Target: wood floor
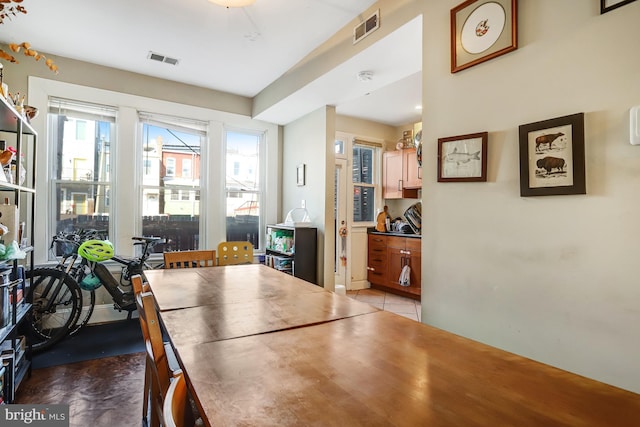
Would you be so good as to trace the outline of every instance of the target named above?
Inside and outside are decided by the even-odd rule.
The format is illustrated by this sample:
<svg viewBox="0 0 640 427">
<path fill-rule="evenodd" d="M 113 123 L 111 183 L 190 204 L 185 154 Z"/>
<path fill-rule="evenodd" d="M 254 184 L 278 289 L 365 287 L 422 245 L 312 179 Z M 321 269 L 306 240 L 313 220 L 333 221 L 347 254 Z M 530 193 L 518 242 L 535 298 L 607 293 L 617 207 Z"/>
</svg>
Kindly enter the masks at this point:
<svg viewBox="0 0 640 427">
<path fill-rule="evenodd" d="M 142 398 L 143 394 L 145 353 L 135 353 L 34 370 L 31 377 L 24 382 L 18 390 L 15 403 L 20 404 L 69 404 L 70 427 L 104 426 L 115 427 L 140 427 L 142 423 Z"/>
</svg>

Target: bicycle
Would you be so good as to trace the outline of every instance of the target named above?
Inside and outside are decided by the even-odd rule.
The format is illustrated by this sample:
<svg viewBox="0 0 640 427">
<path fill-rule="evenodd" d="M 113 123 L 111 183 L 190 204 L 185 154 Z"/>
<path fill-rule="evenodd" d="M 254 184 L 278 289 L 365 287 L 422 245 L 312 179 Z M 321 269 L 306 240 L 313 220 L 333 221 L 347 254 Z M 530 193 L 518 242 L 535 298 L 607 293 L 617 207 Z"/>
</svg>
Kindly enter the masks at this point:
<svg viewBox="0 0 640 427">
<path fill-rule="evenodd" d="M 132 275 L 140 274 L 144 277 L 143 270 L 153 268 L 147 261 L 153 248 L 160 243 L 165 243 L 165 239 L 158 237 L 133 237 L 134 245 L 142 245 L 142 252 L 140 256 L 131 258 L 114 255 L 112 245 L 106 241 L 98 239 L 100 233 L 95 230 L 80 231 L 75 233 L 61 233 L 53 237 L 51 245 L 52 250 L 61 246 L 62 255 L 55 267 L 35 268 L 29 275 L 33 280 L 31 290 L 34 307 L 31 325 L 34 351 L 42 351 L 52 346 L 68 335 L 75 334 L 88 323 L 95 306 L 95 290 L 103 285 L 114 301 L 114 308 L 120 311 L 127 311 L 129 320 L 136 306 L 130 279 Z M 123 265 L 120 280 L 116 279 L 104 264 L 105 260 L 113 260 Z"/>
</svg>

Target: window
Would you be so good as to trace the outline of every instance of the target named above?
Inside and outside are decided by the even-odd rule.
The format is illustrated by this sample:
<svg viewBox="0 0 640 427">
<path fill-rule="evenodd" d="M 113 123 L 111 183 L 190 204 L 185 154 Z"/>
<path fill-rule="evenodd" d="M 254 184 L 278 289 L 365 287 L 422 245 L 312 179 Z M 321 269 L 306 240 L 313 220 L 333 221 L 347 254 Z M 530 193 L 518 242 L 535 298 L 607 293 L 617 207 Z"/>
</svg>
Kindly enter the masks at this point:
<svg viewBox="0 0 640 427">
<path fill-rule="evenodd" d="M 109 235 L 111 209 L 109 196 L 112 179 L 110 164 L 110 158 L 114 144 L 116 116 L 116 109 L 112 107 L 79 102 L 57 98 L 50 98 L 49 103 L 48 124 L 49 146 L 52 147 L 49 165 L 53 198 L 51 203 L 50 228 L 55 233 L 62 231 L 70 232 L 79 228 L 91 228 L 103 230 Z"/>
<path fill-rule="evenodd" d="M 191 159 L 182 159 L 182 168 L 181 177 L 184 178 L 191 178 Z"/>
<path fill-rule="evenodd" d="M 353 222 L 359 222 L 374 221 L 376 182 L 374 179 L 374 166 L 378 148 L 355 144 L 353 148 L 353 167 L 352 171 L 353 193 Z"/>
<path fill-rule="evenodd" d="M 176 159 L 171 157 L 166 157 L 165 160 L 165 171 L 166 169 L 165 176 L 167 177 L 171 177 L 175 176 L 175 169 Z"/>
<path fill-rule="evenodd" d="M 263 204 L 262 200 L 263 192 L 261 174 L 260 160 L 263 135 L 233 131 L 225 131 L 226 149 L 226 241 L 250 241 L 256 249 L 260 248 L 260 230 L 265 229 L 261 225 L 262 217 L 260 208 Z"/>
<path fill-rule="evenodd" d="M 39 106 L 47 126 L 38 139 L 38 164 L 44 172 L 37 174 L 37 186 L 35 219 L 43 238 L 35 240 L 34 261 L 38 266 L 48 262 L 50 238 L 59 230 L 86 227 L 109 229 L 109 238 L 118 254 L 129 257 L 138 249 L 127 236 L 154 235 L 168 237 L 172 244 L 155 246 L 157 251 L 196 247 L 213 248 L 221 241 L 226 240 L 226 174 L 234 172 L 226 162 L 226 131 L 251 135 L 260 142 L 260 159 L 251 173 L 259 175 L 259 191 L 270 195 L 271 200 L 262 199 L 258 202 L 261 224 L 278 221 L 276 201 L 279 197 L 278 170 L 274 167 L 278 162 L 282 129 L 277 125 L 254 120 L 245 116 L 153 98 L 92 88 L 34 76 L 29 79 L 32 103 Z M 167 178 L 162 154 L 176 159 L 174 176 Z M 87 147 L 77 148 L 82 143 L 76 141 L 78 120 L 84 122 Z M 184 158 L 191 161 L 191 174 L 187 179 L 182 176 Z M 159 140 L 149 131 L 153 127 L 166 131 Z M 246 206 L 237 212 L 255 213 L 257 206 Z M 256 234 L 264 234 L 265 225 L 254 226 Z M 189 200 L 182 200 L 180 190 L 190 191 Z M 247 191 L 238 191 L 238 200 L 247 197 Z M 247 171 L 240 164 L 241 175 Z M 121 135 L 128 135 L 124 142 Z"/>
<path fill-rule="evenodd" d="M 153 173 L 153 167 L 154 163 L 152 160 L 146 159 L 143 162 L 144 173 L 145 175 L 149 175 Z"/>
<path fill-rule="evenodd" d="M 77 120 L 75 121 L 76 129 L 76 139 L 79 140 L 85 140 L 86 138 L 87 126 L 87 122 L 83 120 Z"/>
<path fill-rule="evenodd" d="M 208 124 L 187 119 L 140 112 L 139 116 L 142 123 L 142 167 L 148 164 L 165 166 L 152 169 L 154 173 L 144 174 L 141 184 L 143 197 L 145 204 L 142 208 L 142 234 L 164 237 L 169 243 L 155 250 L 186 250 L 199 249 L 201 229 L 200 183 L 201 157 L 201 149 L 206 140 Z"/>
</svg>

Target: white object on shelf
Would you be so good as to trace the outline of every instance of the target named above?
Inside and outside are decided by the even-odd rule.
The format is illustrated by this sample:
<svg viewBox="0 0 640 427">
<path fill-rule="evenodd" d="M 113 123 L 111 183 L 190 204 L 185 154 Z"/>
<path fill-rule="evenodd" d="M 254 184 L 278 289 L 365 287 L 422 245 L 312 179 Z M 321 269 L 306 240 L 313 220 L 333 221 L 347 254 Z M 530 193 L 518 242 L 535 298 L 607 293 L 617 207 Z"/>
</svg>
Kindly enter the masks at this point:
<svg viewBox="0 0 640 427">
<path fill-rule="evenodd" d="M 640 105 L 630 108 L 630 143 L 633 145 L 640 145 Z"/>
<path fill-rule="evenodd" d="M 294 208 L 288 212 L 284 223 L 277 225 L 282 225 L 294 227 L 310 227 L 311 225 L 310 217 L 306 208 Z"/>
</svg>

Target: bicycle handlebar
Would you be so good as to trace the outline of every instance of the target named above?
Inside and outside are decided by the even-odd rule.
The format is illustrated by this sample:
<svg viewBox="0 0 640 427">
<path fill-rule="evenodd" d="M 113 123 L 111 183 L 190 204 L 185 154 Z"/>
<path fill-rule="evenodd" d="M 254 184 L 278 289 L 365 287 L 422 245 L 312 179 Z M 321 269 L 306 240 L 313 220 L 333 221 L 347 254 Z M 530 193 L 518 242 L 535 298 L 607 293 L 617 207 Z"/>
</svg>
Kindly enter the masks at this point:
<svg viewBox="0 0 640 427">
<path fill-rule="evenodd" d="M 101 234 L 106 234 L 106 231 L 91 229 L 81 230 L 71 232 L 60 232 L 53 236 L 50 247 L 51 250 L 56 243 L 64 243 L 73 245 L 76 253 L 79 247 L 84 241 L 92 239 L 99 239 Z M 156 244 L 163 244 L 167 242 L 165 238 L 153 236 L 134 236 L 131 240 L 135 240 L 134 245 L 144 245 L 143 252 L 140 260 L 144 262 L 149 255 L 149 250 L 153 248 Z M 121 257 L 117 257 L 116 262 L 124 263 L 132 261 Z"/>
</svg>

